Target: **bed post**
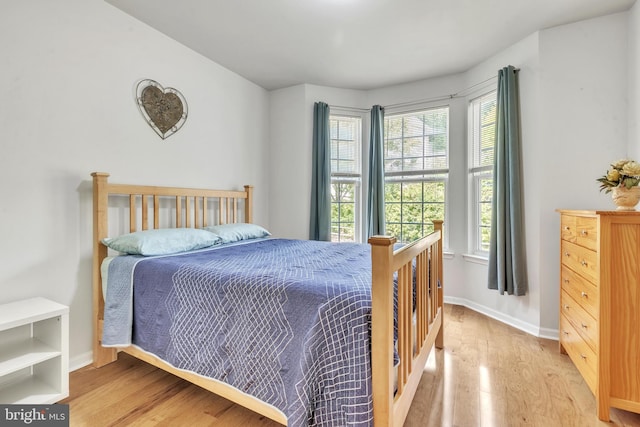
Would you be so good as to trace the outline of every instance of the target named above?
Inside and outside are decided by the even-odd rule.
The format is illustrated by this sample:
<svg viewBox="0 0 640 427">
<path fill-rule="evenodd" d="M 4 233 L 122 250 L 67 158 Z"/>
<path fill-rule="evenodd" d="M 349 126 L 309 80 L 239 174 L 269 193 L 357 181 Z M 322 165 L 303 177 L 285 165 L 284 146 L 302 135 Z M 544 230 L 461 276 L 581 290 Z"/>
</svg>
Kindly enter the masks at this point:
<svg viewBox="0 0 640 427">
<path fill-rule="evenodd" d="M 395 237 L 377 236 L 371 236 L 368 241 L 371 246 L 372 270 L 372 321 L 371 344 L 372 384 L 374 426 L 391 426 L 393 422 L 393 401 L 394 391 L 393 350 L 394 346 L 393 335 L 393 256 Z"/>
<path fill-rule="evenodd" d="M 440 310 L 440 314 L 442 321 L 440 328 L 435 340 L 435 346 L 440 349 L 444 348 L 444 307 L 443 298 L 444 298 L 443 279 L 443 220 L 432 220 L 434 227 L 434 231 L 440 231 L 440 237 L 438 241 L 438 253 L 436 257 L 437 261 L 437 284 L 438 282 L 437 294 L 438 298 L 437 305 Z"/>
<path fill-rule="evenodd" d="M 100 267 L 102 262 L 107 255 L 107 247 L 101 244 L 101 239 L 107 236 L 108 187 L 107 180 L 110 174 L 101 172 L 95 172 L 91 174 L 93 179 L 93 287 L 93 366 L 99 367 L 116 360 L 117 356 L 115 348 L 105 348 L 100 345 L 102 326 L 104 315 L 104 303 L 102 295 L 102 289 Z"/>
<path fill-rule="evenodd" d="M 245 185 L 244 187 L 245 191 L 247 194 L 247 196 L 245 204 L 245 223 L 252 223 L 253 219 L 253 186 L 249 185 Z"/>
</svg>

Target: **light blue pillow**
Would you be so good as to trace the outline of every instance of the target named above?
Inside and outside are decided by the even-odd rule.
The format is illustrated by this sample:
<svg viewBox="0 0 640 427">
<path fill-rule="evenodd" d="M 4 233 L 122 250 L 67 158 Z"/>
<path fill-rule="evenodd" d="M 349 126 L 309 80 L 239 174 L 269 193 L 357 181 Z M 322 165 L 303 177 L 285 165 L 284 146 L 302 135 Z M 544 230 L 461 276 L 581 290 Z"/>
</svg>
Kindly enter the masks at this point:
<svg viewBox="0 0 640 427">
<path fill-rule="evenodd" d="M 104 238 L 101 242 L 108 247 L 119 252 L 128 254 L 150 256 L 171 254 L 209 247 L 221 242 L 220 238 L 207 230 L 188 228 L 171 228 L 169 229 L 157 229 L 140 231 L 127 234 L 112 238 Z"/>
<path fill-rule="evenodd" d="M 230 243 L 243 240 L 266 237 L 272 234 L 264 228 L 258 225 L 249 223 L 236 223 L 234 224 L 225 224 L 214 226 L 206 226 L 204 229 L 213 233 L 221 238 L 222 243 Z"/>
</svg>

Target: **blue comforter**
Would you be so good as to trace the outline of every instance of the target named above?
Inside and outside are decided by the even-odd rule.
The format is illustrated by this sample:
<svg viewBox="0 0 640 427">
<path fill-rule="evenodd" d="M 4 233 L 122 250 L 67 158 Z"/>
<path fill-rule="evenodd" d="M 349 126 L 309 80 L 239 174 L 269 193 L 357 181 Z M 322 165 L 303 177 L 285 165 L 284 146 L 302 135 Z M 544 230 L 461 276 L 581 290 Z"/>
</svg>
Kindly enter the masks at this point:
<svg viewBox="0 0 640 427">
<path fill-rule="evenodd" d="M 289 426 L 339 426 L 372 424 L 370 345 L 371 281 L 369 245 L 276 239 L 266 239 L 239 245 L 226 246 L 179 255 L 147 258 L 132 256 L 116 257 L 109 266 L 103 345 L 123 346 L 131 342 L 177 367 L 225 382 L 280 409 L 287 417 Z"/>
</svg>

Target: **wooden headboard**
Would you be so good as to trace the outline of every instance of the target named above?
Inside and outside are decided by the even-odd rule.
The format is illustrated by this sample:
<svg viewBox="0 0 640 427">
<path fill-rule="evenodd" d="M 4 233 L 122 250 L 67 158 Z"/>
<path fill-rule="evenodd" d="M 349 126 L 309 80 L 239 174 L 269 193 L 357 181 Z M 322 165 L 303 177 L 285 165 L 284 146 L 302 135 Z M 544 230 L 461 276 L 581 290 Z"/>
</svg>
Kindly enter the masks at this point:
<svg viewBox="0 0 640 427">
<path fill-rule="evenodd" d="M 94 320 L 94 366 L 101 366 L 115 360 L 115 349 L 100 347 L 100 343 L 104 306 L 100 266 L 108 254 L 107 247 L 101 243 L 102 238 L 109 237 L 109 196 L 123 196 L 129 200 L 123 208 L 128 218 L 128 232 L 162 228 L 200 228 L 209 225 L 242 222 L 251 223 L 253 216 L 253 186 L 244 185 L 244 191 L 151 186 L 120 184 L 113 184 L 108 182 L 109 173 L 93 172 L 93 259 L 93 298 Z"/>
</svg>

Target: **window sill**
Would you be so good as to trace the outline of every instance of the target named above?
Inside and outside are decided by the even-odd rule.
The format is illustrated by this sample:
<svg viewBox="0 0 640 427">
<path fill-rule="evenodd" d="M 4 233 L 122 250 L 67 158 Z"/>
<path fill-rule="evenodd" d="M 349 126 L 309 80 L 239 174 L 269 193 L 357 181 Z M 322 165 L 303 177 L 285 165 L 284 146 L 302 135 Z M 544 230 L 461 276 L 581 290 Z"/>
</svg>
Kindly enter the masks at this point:
<svg viewBox="0 0 640 427">
<path fill-rule="evenodd" d="M 443 259 L 453 259 L 455 257 L 455 253 L 450 251 L 444 250 L 443 253 Z"/>
<path fill-rule="evenodd" d="M 488 265 L 488 257 L 486 256 L 474 254 L 463 254 L 463 259 L 468 262 L 484 265 Z"/>
</svg>

